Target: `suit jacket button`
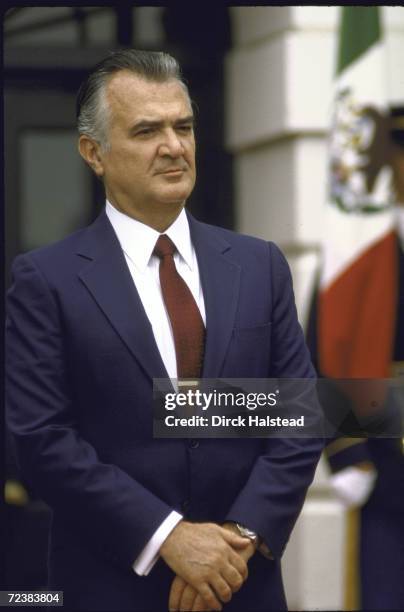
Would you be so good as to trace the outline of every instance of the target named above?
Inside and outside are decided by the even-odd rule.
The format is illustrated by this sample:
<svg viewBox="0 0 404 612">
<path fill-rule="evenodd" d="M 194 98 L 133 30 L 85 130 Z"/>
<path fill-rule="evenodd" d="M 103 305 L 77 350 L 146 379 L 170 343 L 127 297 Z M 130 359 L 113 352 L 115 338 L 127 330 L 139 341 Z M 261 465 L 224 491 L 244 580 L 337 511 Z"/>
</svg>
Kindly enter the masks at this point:
<svg viewBox="0 0 404 612">
<path fill-rule="evenodd" d="M 189 443 L 189 447 L 192 449 L 195 449 L 199 447 L 199 441 L 194 439 L 191 439 Z"/>
</svg>

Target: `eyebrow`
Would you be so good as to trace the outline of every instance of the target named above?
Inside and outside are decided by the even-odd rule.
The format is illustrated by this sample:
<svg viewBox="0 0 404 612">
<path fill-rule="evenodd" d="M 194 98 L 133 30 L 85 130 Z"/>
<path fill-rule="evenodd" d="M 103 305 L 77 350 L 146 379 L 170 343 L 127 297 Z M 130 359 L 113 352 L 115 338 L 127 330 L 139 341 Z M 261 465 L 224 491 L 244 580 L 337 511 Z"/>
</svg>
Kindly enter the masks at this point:
<svg viewBox="0 0 404 612">
<path fill-rule="evenodd" d="M 130 131 L 133 133 L 140 129 L 153 127 L 158 128 L 164 125 L 164 121 L 158 120 L 154 121 L 144 119 L 137 122 L 132 126 L 131 125 Z M 180 118 L 174 122 L 174 126 L 177 126 L 185 124 L 190 124 L 195 125 L 195 120 L 194 115 L 190 115 L 185 117 Z"/>
</svg>

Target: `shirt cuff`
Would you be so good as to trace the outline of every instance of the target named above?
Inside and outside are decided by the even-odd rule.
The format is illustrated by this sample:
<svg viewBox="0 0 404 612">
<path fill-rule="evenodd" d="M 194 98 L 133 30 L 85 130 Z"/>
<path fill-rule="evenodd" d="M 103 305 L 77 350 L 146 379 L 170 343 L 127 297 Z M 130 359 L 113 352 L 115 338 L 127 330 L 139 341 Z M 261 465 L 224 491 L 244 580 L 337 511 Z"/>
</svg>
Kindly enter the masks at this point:
<svg viewBox="0 0 404 612">
<path fill-rule="evenodd" d="M 159 558 L 159 550 L 165 540 L 177 524 L 182 520 L 183 516 L 176 511 L 172 511 L 155 532 L 133 564 L 132 568 L 136 574 L 143 576 L 147 576 Z"/>
</svg>

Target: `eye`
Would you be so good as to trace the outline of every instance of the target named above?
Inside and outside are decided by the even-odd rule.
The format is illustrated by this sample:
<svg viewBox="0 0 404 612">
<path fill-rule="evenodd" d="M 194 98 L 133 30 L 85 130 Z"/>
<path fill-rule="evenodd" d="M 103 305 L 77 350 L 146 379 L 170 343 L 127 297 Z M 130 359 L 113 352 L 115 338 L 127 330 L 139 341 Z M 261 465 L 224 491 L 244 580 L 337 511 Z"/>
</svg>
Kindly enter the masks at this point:
<svg viewBox="0 0 404 612">
<path fill-rule="evenodd" d="M 175 129 L 181 133 L 185 133 L 183 134 L 190 133 L 193 129 L 193 125 L 191 124 L 182 124 L 184 125 L 180 125 Z"/>
<path fill-rule="evenodd" d="M 142 129 L 138 131 L 136 135 L 145 135 L 145 136 L 153 134 L 155 132 L 155 128 L 149 127 L 147 128 L 142 128 Z"/>
</svg>

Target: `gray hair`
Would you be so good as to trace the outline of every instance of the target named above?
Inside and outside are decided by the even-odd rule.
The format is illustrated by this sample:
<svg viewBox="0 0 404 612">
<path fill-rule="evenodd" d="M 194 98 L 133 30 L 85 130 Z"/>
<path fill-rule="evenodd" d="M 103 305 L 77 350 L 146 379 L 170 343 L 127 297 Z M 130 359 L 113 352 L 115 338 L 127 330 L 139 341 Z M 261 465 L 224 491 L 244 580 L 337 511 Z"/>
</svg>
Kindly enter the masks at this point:
<svg viewBox="0 0 404 612">
<path fill-rule="evenodd" d="M 176 59 L 167 53 L 132 49 L 122 49 L 111 53 L 97 65 L 80 87 L 77 97 L 76 110 L 78 131 L 80 135 L 84 134 L 89 136 L 101 144 L 103 149 L 107 150 L 109 146 L 107 133 L 110 116 L 109 108 L 106 97 L 106 86 L 112 75 L 122 70 L 128 70 L 148 80 L 158 82 L 165 82 L 172 79 L 178 80 L 189 98 L 188 88 L 182 78 L 180 67 Z"/>
</svg>

